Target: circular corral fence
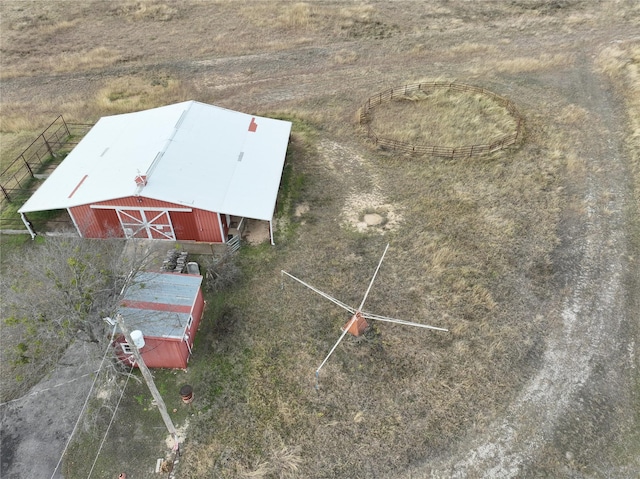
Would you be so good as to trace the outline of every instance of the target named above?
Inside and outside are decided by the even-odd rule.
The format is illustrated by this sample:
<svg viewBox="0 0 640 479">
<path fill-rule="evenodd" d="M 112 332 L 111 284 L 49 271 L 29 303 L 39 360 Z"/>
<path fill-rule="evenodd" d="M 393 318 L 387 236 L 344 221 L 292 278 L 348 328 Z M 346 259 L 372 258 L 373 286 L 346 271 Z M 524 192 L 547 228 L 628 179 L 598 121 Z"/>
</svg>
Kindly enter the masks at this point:
<svg viewBox="0 0 640 479">
<path fill-rule="evenodd" d="M 486 89 L 455 82 L 440 82 L 436 81 L 411 84 L 387 89 L 370 97 L 358 111 L 358 121 L 366 130 L 368 137 L 378 148 L 412 154 L 421 154 L 437 157 L 460 158 L 489 154 L 515 144 L 522 137 L 523 120 L 512 102 Z"/>
</svg>

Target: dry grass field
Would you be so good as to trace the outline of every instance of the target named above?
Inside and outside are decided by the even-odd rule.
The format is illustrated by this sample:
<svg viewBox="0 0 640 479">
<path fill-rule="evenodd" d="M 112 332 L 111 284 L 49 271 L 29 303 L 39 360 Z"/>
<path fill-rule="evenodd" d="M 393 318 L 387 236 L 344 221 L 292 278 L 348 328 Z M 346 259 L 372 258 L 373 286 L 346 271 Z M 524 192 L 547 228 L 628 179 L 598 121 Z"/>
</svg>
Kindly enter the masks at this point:
<svg viewBox="0 0 640 479">
<path fill-rule="evenodd" d="M 193 99 L 245 112 L 288 118 L 294 122 L 289 163 L 290 175 L 276 226 L 276 245 L 245 246 L 237 258 L 243 279 L 210 300 L 190 368 L 177 379 L 194 385 L 196 401 L 176 416 L 187 432 L 177 478 L 316 478 L 637 477 L 640 470 L 640 262 L 640 6 L 634 0 L 544 0 L 324 1 L 84 1 L 6 0 L 0 6 L 0 154 L 5 166 L 59 113 L 71 122 L 95 122 L 99 117 Z M 423 81 L 455 81 L 484 88 L 512 101 L 524 119 L 524 135 L 517 145 L 488 156 L 457 160 L 403 155 L 374 149 L 354 118 L 359 107 L 370 95 L 394 86 Z M 504 108 L 478 96 L 443 92 L 390 104 L 376 111 L 375 128 L 401 140 L 440 144 L 472 144 L 511 132 L 515 122 Z M 386 243 L 391 245 L 364 309 L 369 312 L 450 329 L 445 333 L 377 322 L 363 338 L 346 337 L 321 372 L 317 391 L 313 374 L 348 320 L 341 309 L 280 274 L 283 269 L 350 305 L 359 306 Z M 112 477 L 123 468 L 136 477 L 156 477 L 141 465 L 156 462 L 131 446 L 123 424 L 93 477 Z M 65 462 L 66 478 L 85 477 L 100 440 L 89 433 L 78 437 Z M 134 423 L 142 402 L 128 396 L 121 415 Z M 154 429 L 144 426 L 133 435 L 149 443 Z M 365 214 L 379 214 L 381 224 L 366 226 Z"/>
</svg>

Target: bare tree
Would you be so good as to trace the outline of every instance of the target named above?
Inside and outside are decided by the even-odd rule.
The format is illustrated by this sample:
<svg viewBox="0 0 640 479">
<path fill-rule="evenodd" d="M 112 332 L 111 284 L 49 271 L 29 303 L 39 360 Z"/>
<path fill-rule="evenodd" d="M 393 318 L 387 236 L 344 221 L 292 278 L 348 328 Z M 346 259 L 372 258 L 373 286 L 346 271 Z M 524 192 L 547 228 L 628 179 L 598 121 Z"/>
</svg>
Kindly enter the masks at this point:
<svg viewBox="0 0 640 479">
<path fill-rule="evenodd" d="M 229 287 L 241 279 L 242 273 L 240 268 L 235 262 L 235 254 L 231 253 L 220 257 L 211 257 L 205 261 L 203 265 L 205 270 L 204 286 L 207 291 L 217 293 Z"/>
<path fill-rule="evenodd" d="M 111 328 L 101 319 L 114 313 L 122 288 L 144 265 L 150 254 L 128 248 L 125 254 L 125 242 L 116 239 L 92 240 L 77 238 L 47 238 L 30 244 L 6 259 L 0 285 L 2 300 L 2 319 L 4 360 L 22 369 L 21 375 L 36 380 L 56 363 L 71 341 L 80 340 L 96 343 L 103 343 L 109 340 Z"/>
</svg>

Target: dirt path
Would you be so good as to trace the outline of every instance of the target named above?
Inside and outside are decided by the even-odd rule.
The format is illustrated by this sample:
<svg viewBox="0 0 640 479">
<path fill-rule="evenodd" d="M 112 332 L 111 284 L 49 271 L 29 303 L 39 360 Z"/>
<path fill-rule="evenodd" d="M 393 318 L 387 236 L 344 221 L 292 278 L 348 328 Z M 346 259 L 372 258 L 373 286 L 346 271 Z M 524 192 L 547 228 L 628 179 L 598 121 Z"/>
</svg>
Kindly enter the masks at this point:
<svg viewBox="0 0 640 479">
<path fill-rule="evenodd" d="M 22 398 L 0 406 L 0 429 L 2 437 L 2 447 L 0 476 L 4 479 L 41 479 L 45 478 L 58 479 L 63 477 L 58 464 L 93 381 L 92 372 L 98 369 L 99 362 L 94 359 L 96 355 L 89 350 L 90 346 L 80 344 L 69 349 L 55 370 Z"/>
</svg>

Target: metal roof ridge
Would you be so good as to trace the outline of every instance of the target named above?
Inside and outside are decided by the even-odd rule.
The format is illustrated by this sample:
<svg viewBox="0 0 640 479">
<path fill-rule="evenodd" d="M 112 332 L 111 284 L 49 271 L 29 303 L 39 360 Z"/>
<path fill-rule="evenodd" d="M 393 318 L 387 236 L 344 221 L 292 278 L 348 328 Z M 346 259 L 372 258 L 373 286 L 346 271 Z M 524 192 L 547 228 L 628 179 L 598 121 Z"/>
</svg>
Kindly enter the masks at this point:
<svg viewBox="0 0 640 479">
<path fill-rule="evenodd" d="M 145 173 L 146 179 L 145 183 L 140 185 L 136 185 L 134 192 L 134 196 L 139 196 L 142 191 L 150 179 L 153 172 L 160 161 L 171 144 L 175 136 L 179 130 L 182 124 L 184 119 L 188 114 L 195 101 L 191 100 L 186 102 L 187 106 L 182 112 L 174 127 L 173 131 L 165 143 L 163 147 L 158 153 Z"/>
</svg>

